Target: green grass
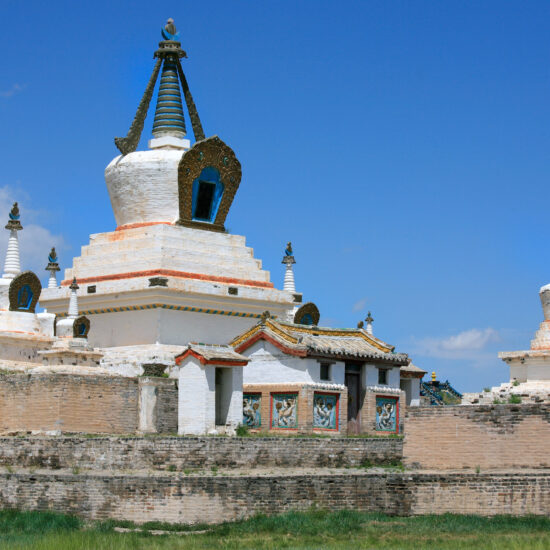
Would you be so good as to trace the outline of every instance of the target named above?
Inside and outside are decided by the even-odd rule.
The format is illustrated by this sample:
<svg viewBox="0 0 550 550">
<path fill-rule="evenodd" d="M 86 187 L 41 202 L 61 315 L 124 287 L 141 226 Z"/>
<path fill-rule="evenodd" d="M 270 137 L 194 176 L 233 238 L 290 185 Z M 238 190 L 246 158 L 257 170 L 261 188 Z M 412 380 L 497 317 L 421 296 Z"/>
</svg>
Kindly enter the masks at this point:
<svg viewBox="0 0 550 550">
<path fill-rule="evenodd" d="M 541 550 L 550 548 L 550 518 L 535 516 L 520 517 L 498 516 L 490 518 L 477 516 L 444 515 L 401 518 L 381 514 L 350 511 L 329 512 L 315 509 L 306 512 L 290 512 L 274 517 L 257 516 L 247 520 L 211 526 L 199 525 L 193 526 L 166 524 L 154 522 L 138 526 L 143 531 L 136 533 L 116 533 L 113 527 L 137 528 L 132 522 L 112 520 L 87 524 L 75 517 L 48 512 L 32 512 L 0 511 L 0 547 L 4 550 L 136 550 L 209 549 L 345 549 L 349 548 L 407 550 L 439 549 Z M 148 533 L 149 528 L 169 531 L 174 533 L 155 537 Z M 202 534 L 193 531 L 208 529 Z M 190 533 L 183 536 L 177 532 Z"/>
</svg>

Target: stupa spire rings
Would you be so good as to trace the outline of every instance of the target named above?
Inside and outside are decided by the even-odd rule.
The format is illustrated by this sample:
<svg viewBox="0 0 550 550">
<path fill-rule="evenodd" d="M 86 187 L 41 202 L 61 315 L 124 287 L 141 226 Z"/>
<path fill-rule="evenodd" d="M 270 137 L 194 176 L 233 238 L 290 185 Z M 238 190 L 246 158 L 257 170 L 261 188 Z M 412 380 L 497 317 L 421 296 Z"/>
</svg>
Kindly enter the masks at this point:
<svg viewBox="0 0 550 550">
<path fill-rule="evenodd" d="M 151 77 L 139 105 L 135 116 L 127 136 L 115 138 L 115 144 L 123 156 L 136 151 L 143 130 L 146 117 L 159 73 L 162 66 L 162 74 L 155 116 L 153 131 L 154 138 L 169 136 L 181 140 L 186 133 L 183 109 L 180 92 L 180 85 L 183 93 L 196 142 L 205 139 L 203 128 L 179 59 L 187 57 L 186 52 L 182 49 L 173 19 L 169 19 L 161 32 L 164 40 L 159 43 L 159 47 L 154 54 L 156 61 Z"/>
<path fill-rule="evenodd" d="M 17 201 L 15 202 L 9 214 L 9 220 L 5 227 L 10 233 L 4 267 L 4 272 L 2 276 L 5 279 L 14 279 L 21 271 L 20 257 L 18 237 L 18 231 L 22 230 L 23 228 L 20 222 L 20 214 Z"/>
<path fill-rule="evenodd" d="M 48 283 L 48 288 L 57 288 L 56 272 L 60 271 L 57 254 L 54 246 L 52 248 L 48 256 L 48 264 L 45 269 L 50 272 L 50 275 Z"/>
<path fill-rule="evenodd" d="M 283 264 L 286 264 L 286 268 L 285 272 L 283 289 L 288 292 L 295 294 L 296 292 L 294 275 L 293 270 L 293 266 L 296 262 L 293 253 L 292 245 L 290 241 L 287 244 L 282 261 Z"/>
</svg>

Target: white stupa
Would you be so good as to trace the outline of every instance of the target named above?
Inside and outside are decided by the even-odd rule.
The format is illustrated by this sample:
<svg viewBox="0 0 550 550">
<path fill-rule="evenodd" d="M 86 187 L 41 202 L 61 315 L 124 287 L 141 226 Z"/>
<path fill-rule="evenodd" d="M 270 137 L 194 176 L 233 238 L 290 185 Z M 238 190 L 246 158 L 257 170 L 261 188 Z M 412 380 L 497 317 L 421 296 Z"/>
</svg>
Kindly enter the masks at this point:
<svg viewBox="0 0 550 550">
<path fill-rule="evenodd" d="M 121 152 L 105 169 L 105 178 L 117 226 L 115 231 L 90 235 L 90 242 L 74 260 L 59 287 L 52 286 L 42 291 L 41 305 L 59 316 L 66 315 L 69 298 L 69 287 L 75 277 L 78 284 L 79 314 L 87 316 L 93 326 L 89 345 L 104 350 L 103 366 L 128 375 L 141 374 L 141 364 L 155 362 L 172 364 L 176 355 L 190 342 L 225 343 L 257 322 L 266 309 L 274 316 L 285 319 L 294 308 L 296 298 L 292 291 L 275 289 L 261 263 L 246 244 L 245 237 L 226 233 L 224 223 L 241 179 L 241 166 L 232 150 L 216 135 L 206 139 L 179 60 L 186 56 L 175 35 L 164 36 L 165 40 L 160 43 L 152 76 L 127 137 L 114 139 Z M 161 75 L 152 136 L 147 151 L 136 151 L 147 111 L 159 73 Z M 186 129 L 180 87 L 183 91 L 196 142 L 192 147 L 186 136 Z"/>
</svg>

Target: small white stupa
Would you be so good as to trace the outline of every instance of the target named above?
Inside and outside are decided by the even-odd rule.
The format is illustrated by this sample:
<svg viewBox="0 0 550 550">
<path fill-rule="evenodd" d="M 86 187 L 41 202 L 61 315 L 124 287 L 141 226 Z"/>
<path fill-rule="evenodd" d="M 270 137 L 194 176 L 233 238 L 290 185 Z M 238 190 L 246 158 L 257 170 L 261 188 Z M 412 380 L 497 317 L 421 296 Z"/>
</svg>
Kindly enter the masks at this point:
<svg viewBox="0 0 550 550">
<path fill-rule="evenodd" d="M 498 356 L 510 366 L 510 384 L 513 392 L 537 400 L 550 401 L 550 285 L 545 285 L 539 291 L 544 317 L 533 339 L 529 350 L 506 352 L 500 352 Z"/>
</svg>

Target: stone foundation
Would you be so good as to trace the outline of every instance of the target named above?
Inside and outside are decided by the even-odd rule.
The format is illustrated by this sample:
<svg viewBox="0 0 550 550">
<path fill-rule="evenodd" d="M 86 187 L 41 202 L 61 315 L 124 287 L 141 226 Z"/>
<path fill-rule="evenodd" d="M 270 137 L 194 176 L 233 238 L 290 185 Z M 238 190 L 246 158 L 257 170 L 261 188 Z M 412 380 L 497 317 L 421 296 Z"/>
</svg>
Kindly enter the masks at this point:
<svg viewBox="0 0 550 550">
<path fill-rule="evenodd" d="M 16 468 L 48 468 L 57 469 L 78 467 L 89 470 L 110 470 L 151 469 L 164 471 L 170 469 L 180 471 L 191 468 L 229 467 L 234 468 L 285 467 L 295 468 L 342 467 L 355 467 L 368 462 L 374 464 L 399 462 L 402 457 L 402 439 L 335 438 L 331 439 L 274 437 L 270 438 L 250 437 L 246 438 L 226 437 L 111 437 L 107 438 L 55 437 L 0 437 L 0 465 Z"/>
<path fill-rule="evenodd" d="M 550 473 L 526 474 L 388 474 L 350 473 L 277 475 L 215 476 L 211 475 L 187 476 L 182 474 L 143 475 L 0 473 L 0 507 L 27 510 L 52 510 L 79 515 L 91 519 L 116 518 L 137 522 L 158 521 L 184 523 L 212 523 L 239 519 L 259 513 L 276 514 L 291 510 L 306 510 L 313 506 L 332 510 L 351 509 L 401 515 L 456 513 L 488 515 L 503 514 L 524 515 L 529 514 L 550 515 Z"/>
</svg>

